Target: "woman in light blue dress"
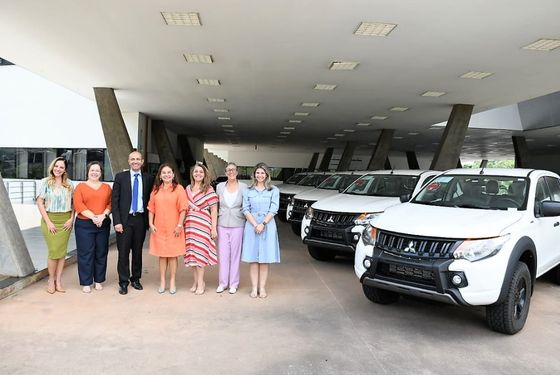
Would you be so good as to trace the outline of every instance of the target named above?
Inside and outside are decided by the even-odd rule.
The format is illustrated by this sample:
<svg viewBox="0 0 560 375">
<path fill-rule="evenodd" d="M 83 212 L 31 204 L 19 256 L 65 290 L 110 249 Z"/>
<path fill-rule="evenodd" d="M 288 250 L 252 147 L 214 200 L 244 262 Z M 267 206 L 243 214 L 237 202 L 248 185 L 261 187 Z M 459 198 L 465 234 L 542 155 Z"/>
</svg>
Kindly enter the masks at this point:
<svg viewBox="0 0 560 375">
<path fill-rule="evenodd" d="M 252 286 L 250 296 L 254 298 L 258 297 L 267 298 L 266 285 L 270 263 L 280 263 L 280 253 L 277 229 L 274 217 L 277 213 L 279 205 L 279 189 L 271 184 L 271 177 L 267 166 L 263 163 L 258 163 L 253 173 L 253 181 L 250 187 L 243 192 L 243 212 L 247 220 L 245 224 L 243 240 L 242 261 L 250 264 L 250 275 Z"/>
</svg>

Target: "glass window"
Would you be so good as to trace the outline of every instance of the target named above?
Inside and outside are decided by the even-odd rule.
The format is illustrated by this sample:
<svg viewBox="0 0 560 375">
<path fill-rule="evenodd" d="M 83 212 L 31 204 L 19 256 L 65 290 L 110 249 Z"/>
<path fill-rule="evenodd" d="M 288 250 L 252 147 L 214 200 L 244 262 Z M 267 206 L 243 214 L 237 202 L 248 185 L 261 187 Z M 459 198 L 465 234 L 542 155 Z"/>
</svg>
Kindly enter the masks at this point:
<svg viewBox="0 0 560 375">
<path fill-rule="evenodd" d="M 345 192 L 348 194 L 375 196 L 396 197 L 412 193 L 418 180 L 418 176 L 388 175 L 366 175 L 359 178 L 351 184 Z"/>
<path fill-rule="evenodd" d="M 544 177 L 550 192 L 550 196 L 551 200 L 560 202 L 560 181 L 556 178 L 548 176 Z"/>
</svg>

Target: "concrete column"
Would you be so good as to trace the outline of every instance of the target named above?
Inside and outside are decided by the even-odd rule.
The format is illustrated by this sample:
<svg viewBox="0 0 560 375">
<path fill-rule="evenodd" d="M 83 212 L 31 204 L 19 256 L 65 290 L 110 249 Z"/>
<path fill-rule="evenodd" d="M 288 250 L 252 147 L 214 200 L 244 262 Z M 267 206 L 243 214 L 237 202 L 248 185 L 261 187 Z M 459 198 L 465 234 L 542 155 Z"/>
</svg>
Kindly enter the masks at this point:
<svg viewBox="0 0 560 375">
<path fill-rule="evenodd" d="M 457 164 L 456 168 L 460 168 L 459 169 L 463 168 L 462 163 L 460 159 L 457 160 Z"/>
<path fill-rule="evenodd" d="M 173 149 L 163 121 L 152 121 L 152 133 L 154 140 L 159 156 L 160 163 L 167 163 L 171 164 L 176 172 L 177 177 L 180 183 L 182 182 L 182 178 L 180 175 Z"/>
<path fill-rule="evenodd" d="M 356 142 L 351 141 L 347 141 L 345 147 L 337 168 L 337 171 L 345 171 L 349 170 L 354 152 L 357 145 Z"/>
<path fill-rule="evenodd" d="M 323 157 L 319 167 L 319 171 L 328 171 L 329 167 L 332 157 L 334 149 L 333 147 L 328 147 L 323 155 Z"/>
<path fill-rule="evenodd" d="M 308 171 L 314 171 L 316 168 L 317 163 L 319 155 L 319 153 L 317 152 L 315 153 L 314 153 L 311 159 L 308 167 Z"/>
<path fill-rule="evenodd" d="M 179 148 L 183 162 L 186 175 L 189 175 L 190 167 L 194 165 L 196 161 L 194 154 L 191 149 L 188 137 L 185 135 L 178 135 L 178 140 Z"/>
<path fill-rule="evenodd" d="M 367 170 L 379 170 L 384 169 L 388 156 L 391 145 L 394 132 L 394 129 L 383 129 L 381 132 L 372 155 L 368 164 Z"/>
<path fill-rule="evenodd" d="M 96 87 L 94 90 L 96 101 L 106 143 L 109 157 L 113 173 L 115 174 L 121 171 L 129 168 L 128 161 L 128 157 L 132 150 L 132 144 L 121 113 L 119 106 L 112 88 L 106 88 Z"/>
<path fill-rule="evenodd" d="M 455 104 L 453 107 L 443 134 L 439 143 L 438 149 L 431 164 L 430 169 L 435 170 L 443 170 L 455 168 L 459 159 L 471 116 L 474 106 L 465 104 Z"/>
<path fill-rule="evenodd" d="M 385 161 L 384 169 L 387 170 L 391 170 L 392 168 L 389 158 L 387 157 Z"/>
<path fill-rule="evenodd" d="M 87 178 L 86 174 L 87 158 L 87 149 L 79 149 L 72 155 L 73 161 L 73 169 L 71 173 L 72 179 L 81 180 L 86 180 Z"/>
<path fill-rule="evenodd" d="M 0 274 L 15 277 L 23 277 L 34 273 L 35 269 L 20 229 L 1 175 L 0 176 L 0 212 L 3 212 L 0 216 L 0 249 Z"/>
<path fill-rule="evenodd" d="M 512 140 L 514 148 L 515 156 L 515 168 L 527 168 L 529 164 L 530 160 L 530 156 L 526 140 L 524 136 L 512 136 Z"/>
<path fill-rule="evenodd" d="M 479 167 L 480 168 L 486 168 L 488 163 L 488 160 L 487 159 L 483 159 L 480 164 Z"/>
<path fill-rule="evenodd" d="M 415 152 L 413 151 L 407 151 L 406 154 L 409 169 L 420 169 Z"/>
</svg>

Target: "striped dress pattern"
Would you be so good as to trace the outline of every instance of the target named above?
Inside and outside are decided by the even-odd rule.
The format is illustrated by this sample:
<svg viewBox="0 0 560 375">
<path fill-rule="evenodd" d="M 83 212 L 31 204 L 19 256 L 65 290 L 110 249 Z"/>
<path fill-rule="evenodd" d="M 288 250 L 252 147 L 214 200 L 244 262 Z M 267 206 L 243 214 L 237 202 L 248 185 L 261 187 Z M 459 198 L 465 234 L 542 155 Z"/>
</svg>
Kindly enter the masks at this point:
<svg viewBox="0 0 560 375">
<path fill-rule="evenodd" d="M 200 191 L 193 194 L 190 184 L 186 189 L 186 193 L 188 201 L 188 208 L 184 225 L 185 233 L 185 247 L 184 264 L 188 267 L 194 266 L 203 267 L 209 265 L 214 265 L 218 264 L 216 243 L 211 238 L 211 230 L 212 224 L 210 211 L 211 207 L 218 204 L 219 198 L 212 187 L 205 193 Z"/>
</svg>

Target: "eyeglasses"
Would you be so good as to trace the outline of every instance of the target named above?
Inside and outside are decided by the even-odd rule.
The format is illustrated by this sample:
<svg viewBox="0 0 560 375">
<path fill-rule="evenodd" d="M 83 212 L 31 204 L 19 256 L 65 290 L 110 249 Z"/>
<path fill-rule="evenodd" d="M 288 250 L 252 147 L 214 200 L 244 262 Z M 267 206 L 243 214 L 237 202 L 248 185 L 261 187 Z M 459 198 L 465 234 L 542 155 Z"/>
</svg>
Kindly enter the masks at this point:
<svg viewBox="0 0 560 375">
<path fill-rule="evenodd" d="M 224 170 L 227 172 L 235 172 L 238 170 L 235 168 L 228 168 Z"/>
</svg>

